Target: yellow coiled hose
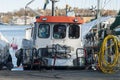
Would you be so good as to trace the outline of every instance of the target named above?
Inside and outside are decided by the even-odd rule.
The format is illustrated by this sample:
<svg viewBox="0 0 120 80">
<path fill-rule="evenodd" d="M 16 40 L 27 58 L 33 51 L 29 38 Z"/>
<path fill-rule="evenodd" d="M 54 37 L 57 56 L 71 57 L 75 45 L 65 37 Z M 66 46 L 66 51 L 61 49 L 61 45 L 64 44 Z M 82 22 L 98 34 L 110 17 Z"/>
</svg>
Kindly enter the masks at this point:
<svg viewBox="0 0 120 80">
<path fill-rule="evenodd" d="M 119 71 L 120 67 L 120 62 L 119 64 L 120 59 L 119 46 L 119 42 L 117 37 L 113 35 L 109 35 L 106 37 L 105 38 L 102 43 L 99 54 L 98 55 L 98 64 L 101 71 L 105 73 L 113 73 L 117 71 Z M 108 48 L 109 50 L 112 49 L 110 53 L 110 50 L 108 53 Z M 111 59 L 110 61 L 108 60 Z"/>
</svg>

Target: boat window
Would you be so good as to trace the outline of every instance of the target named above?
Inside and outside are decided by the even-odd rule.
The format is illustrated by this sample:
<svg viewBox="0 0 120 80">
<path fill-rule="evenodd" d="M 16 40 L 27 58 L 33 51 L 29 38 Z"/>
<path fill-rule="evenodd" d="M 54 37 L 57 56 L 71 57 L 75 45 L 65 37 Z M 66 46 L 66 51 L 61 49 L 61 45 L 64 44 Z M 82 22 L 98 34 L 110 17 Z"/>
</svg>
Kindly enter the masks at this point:
<svg viewBox="0 0 120 80">
<path fill-rule="evenodd" d="M 66 26 L 64 25 L 58 24 L 60 25 L 55 25 L 53 29 L 53 37 L 56 39 L 61 39 L 65 38 L 66 34 Z"/>
<path fill-rule="evenodd" d="M 75 39 L 79 38 L 80 34 L 80 29 L 78 25 L 70 25 L 69 30 L 69 38 L 74 39 Z"/>
<path fill-rule="evenodd" d="M 49 24 L 40 24 L 38 30 L 38 37 L 43 38 L 48 38 L 50 35 L 50 28 Z"/>
</svg>

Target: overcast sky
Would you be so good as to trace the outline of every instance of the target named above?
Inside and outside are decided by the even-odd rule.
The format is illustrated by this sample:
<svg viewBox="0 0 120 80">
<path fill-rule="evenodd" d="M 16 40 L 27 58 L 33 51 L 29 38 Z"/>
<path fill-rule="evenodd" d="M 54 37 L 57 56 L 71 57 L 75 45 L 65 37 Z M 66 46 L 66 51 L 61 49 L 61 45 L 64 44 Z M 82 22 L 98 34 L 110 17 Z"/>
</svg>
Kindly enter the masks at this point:
<svg viewBox="0 0 120 80">
<path fill-rule="evenodd" d="M 0 0 L 0 12 L 5 12 L 19 10 L 20 8 L 24 8 L 26 4 L 30 1 L 32 0 Z M 92 4 L 93 5 L 96 6 L 97 4 L 97 0 L 61 0 L 55 4 L 59 7 L 57 8 L 64 8 L 66 4 L 68 4 L 73 7 L 86 8 L 90 8 Z M 101 2 L 101 7 L 103 8 L 104 7 L 106 9 L 114 9 L 117 10 L 115 9 L 119 10 L 120 9 L 119 2 L 120 4 L 120 0 L 100 0 Z M 28 6 L 31 7 L 33 9 L 37 9 L 38 8 L 42 9 L 44 4 L 44 0 L 36 0 L 31 4 Z M 51 8 L 51 1 L 50 4 L 48 4 L 47 8 Z"/>
</svg>

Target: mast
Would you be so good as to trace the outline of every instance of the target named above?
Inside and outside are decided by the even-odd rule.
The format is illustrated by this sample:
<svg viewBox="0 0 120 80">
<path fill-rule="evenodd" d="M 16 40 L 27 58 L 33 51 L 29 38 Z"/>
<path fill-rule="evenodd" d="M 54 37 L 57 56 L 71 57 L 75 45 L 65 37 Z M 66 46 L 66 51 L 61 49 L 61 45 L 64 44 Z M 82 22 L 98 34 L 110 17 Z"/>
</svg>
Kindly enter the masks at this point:
<svg viewBox="0 0 120 80">
<path fill-rule="evenodd" d="M 59 1 L 60 0 L 50 0 L 52 3 L 52 16 L 55 16 L 55 3 Z"/>
<path fill-rule="evenodd" d="M 101 17 L 100 16 L 100 0 L 97 0 L 97 6 L 98 4 L 97 9 L 97 18 Z"/>
<path fill-rule="evenodd" d="M 100 10 L 100 0 L 97 0 L 97 10 L 96 17 L 97 19 L 100 18 L 101 15 Z M 97 24 L 97 34 L 100 30 L 100 24 Z M 98 37 L 98 42 L 99 40 L 99 35 Z"/>
</svg>

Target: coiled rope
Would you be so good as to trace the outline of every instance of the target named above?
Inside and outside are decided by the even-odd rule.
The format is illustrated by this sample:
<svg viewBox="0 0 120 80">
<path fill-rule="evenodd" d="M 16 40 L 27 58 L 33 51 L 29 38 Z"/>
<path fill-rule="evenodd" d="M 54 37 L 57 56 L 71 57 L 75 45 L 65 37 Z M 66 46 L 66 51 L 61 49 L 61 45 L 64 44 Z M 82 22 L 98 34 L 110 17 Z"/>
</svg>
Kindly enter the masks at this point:
<svg viewBox="0 0 120 80">
<path fill-rule="evenodd" d="M 120 59 L 119 46 L 120 48 L 119 42 L 117 37 L 113 35 L 108 35 L 108 36 L 104 38 L 106 39 L 104 39 L 100 49 L 100 51 L 98 55 L 98 64 L 101 71 L 105 73 L 114 73 L 120 70 Z"/>
</svg>

